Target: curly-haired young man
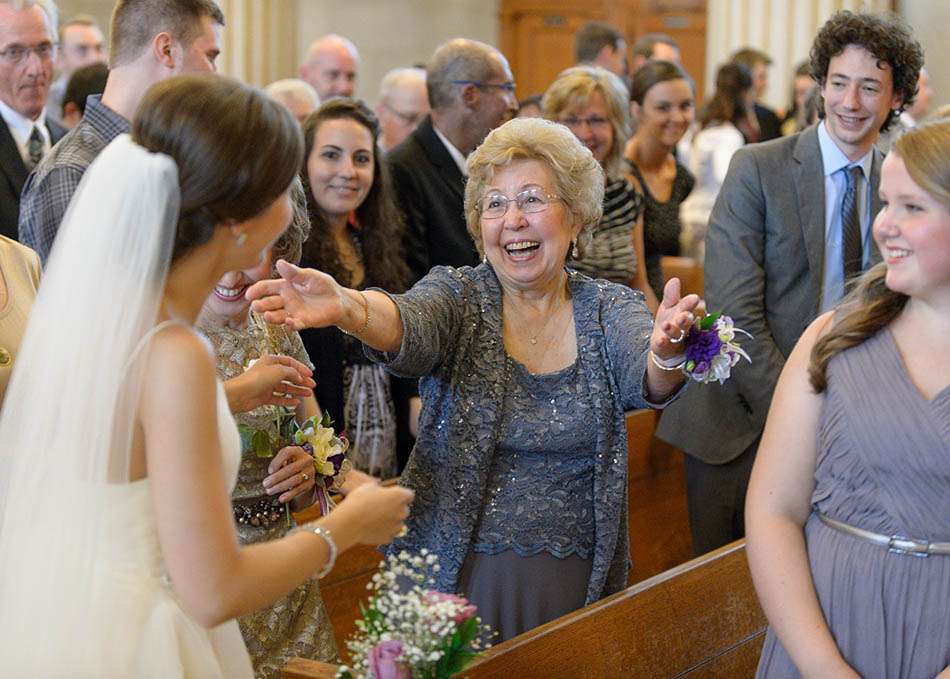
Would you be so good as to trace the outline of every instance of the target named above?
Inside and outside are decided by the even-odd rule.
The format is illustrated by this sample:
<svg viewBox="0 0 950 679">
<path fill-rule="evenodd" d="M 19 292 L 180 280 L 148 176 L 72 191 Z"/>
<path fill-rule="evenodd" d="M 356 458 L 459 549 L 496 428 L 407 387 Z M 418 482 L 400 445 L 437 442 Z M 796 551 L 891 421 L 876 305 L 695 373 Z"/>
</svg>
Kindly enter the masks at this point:
<svg viewBox="0 0 950 679">
<path fill-rule="evenodd" d="M 747 345 L 753 365 L 737 367 L 731 380 L 723 386 L 694 385 L 664 412 L 657 435 L 686 452 L 687 491 L 694 550 L 698 555 L 744 535 L 744 502 L 750 471 L 779 373 L 801 333 L 818 314 L 835 306 L 844 294 L 847 281 L 881 258 L 870 236 L 872 217 L 879 208 L 877 193 L 882 155 L 873 147 L 881 131 L 913 100 L 924 55 L 908 29 L 897 17 L 844 11 L 831 16 L 816 36 L 811 53 L 812 75 L 821 88 L 823 121 L 795 135 L 745 147 L 735 154 L 710 218 L 706 243 L 705 290 L 708 308 L 728 312 L 738 326 L 755 336 Z"/>
</svg>

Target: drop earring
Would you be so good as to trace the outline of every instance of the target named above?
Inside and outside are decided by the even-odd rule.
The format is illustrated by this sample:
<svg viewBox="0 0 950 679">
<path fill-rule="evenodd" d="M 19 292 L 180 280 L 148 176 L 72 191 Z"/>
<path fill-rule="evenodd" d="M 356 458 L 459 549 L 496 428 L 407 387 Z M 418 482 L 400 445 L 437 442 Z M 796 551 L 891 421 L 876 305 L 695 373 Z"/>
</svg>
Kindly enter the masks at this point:
<svg viewBox="0 0 950 679">
<path fill-rule="evenodd" d="M 572 243 L 571 253 L 572 259 L 577 260 L 580 256 L 576 239 Z"/>
<path fill-rule="evenodd" d="M 242 232 L 236 237 L 236 243 L 239 247 L 243 246 L 246 241 L 247 237 L 246 233 Z"/>
</svg>

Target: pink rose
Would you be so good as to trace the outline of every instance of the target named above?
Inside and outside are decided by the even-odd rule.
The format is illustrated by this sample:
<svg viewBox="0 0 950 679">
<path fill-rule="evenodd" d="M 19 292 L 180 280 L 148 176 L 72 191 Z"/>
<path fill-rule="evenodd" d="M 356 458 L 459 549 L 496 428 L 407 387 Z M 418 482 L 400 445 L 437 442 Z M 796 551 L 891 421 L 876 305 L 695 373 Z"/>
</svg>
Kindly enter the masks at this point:
<svg viewBox="0 0 950 679">
<path fill-rule="evenodd" d="M 450 602 L 456 604 L 460 609 L 459 613 L 454 616 L 453 620 L 457 625 L 462 623 L 475 615 L 477 609 L 464 598 L 456 595 L 431 590 L 424 595 L 427 603 L 434 604 L 444 602 Z"/>
<path fill-rule="evenodd" d="M 369 668 L 376 679 L 411 679 L 411 673 L 406 667 L 397 662 L 403 651 L 401 642 L 397 640 L 380 641 L 371 651 L 369 657 Z"/>
</svg>

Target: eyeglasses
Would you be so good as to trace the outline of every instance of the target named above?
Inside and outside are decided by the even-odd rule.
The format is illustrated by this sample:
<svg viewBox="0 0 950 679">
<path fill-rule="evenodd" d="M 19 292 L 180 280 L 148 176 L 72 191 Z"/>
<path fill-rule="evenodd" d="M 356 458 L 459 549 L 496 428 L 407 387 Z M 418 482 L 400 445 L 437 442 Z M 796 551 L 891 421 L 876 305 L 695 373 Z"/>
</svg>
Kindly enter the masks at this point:
<svg viewBox="0 0 950 679">
<path fill-rule="evenodd" d="M 511 93 L 514 93 L 516 89 L 515 83 L 510 81 L 503 83 L 491 83 L 469 80 L 453 80 L 451 84 L 462 85 L 472 85 L 479 88 L 495 88 L 504 90 Z"/>
<path fill-rule="evenodd" d="M 571 129 L 578 128 L 585 124 L 592 129 L 601 129 L 610 124 L 609 120 L 605 118 L 597 116 L 593 116 L 586 118 L 572 117 L 561 119 L 560 122 Z"/>
<path fill-rule="evenodd" d="M 538 213 L 547 209 L 551 203 L 561 200 L 558 196 L 547 193 L 539 187 L 533 187 L 525 190 L 510 198 L 498 192 L 490 193 L 483 197 L 479 203 L 479 209 L 482 216 L 489 219 L 502 218 L 507 212 L 510 205 L 513 201 L 522 213 Z"/>
<path fill-rule="evenodd" d="M 35 53 L 41 61 L 46 61 L 52 59 L 55 53 L 56 45 L 50 42 L 46 42 L 35 46 L 12 45 L 0 51 L 0 57 L 7 63 L 11 65 L 19 64 L 28 58 L 30 53 Z"/>
<path fill-rule="evenodd" d="M 387 104 L 383 104 L 384 107 L 407 125 L 415 126 L 425 117 L 426 113 L 424 112 L 419 112 L 405 113 L 399 111 Z"/>
</svg>

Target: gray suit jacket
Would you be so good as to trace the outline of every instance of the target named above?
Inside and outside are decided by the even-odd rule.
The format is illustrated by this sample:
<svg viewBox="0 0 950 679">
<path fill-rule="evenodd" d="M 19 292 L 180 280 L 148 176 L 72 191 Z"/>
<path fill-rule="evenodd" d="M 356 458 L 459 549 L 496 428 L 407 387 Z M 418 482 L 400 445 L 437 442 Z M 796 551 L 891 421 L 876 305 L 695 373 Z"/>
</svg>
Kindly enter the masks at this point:
<svg viewBox="0 0 950 679">
<path fill-rule="evenodd" d="M 725 385 L 694 383 L 679 400 L 664 410 L 657 436 L 705 462 L 720 465 L 735 459 L 761 435 L 776 382 L 787 358 L 803 331 L 819 313 L 823 272 L 825 231 L 824 173 L 816 126 L 795 135 L 745 147 L 735 154 L 713 210 L 706 239 L 705 292 L 708 309 L 731 315 L 736 325 L 754 336 L 743 343 L 753 362 L 737 364 Z M 875 149 L 871 173 L 872 216 L 881 207 L 877 193 L 882 155 Z M 881 259 L 876 247 L 871 252 L 872 263 Z"/>
</svg>

